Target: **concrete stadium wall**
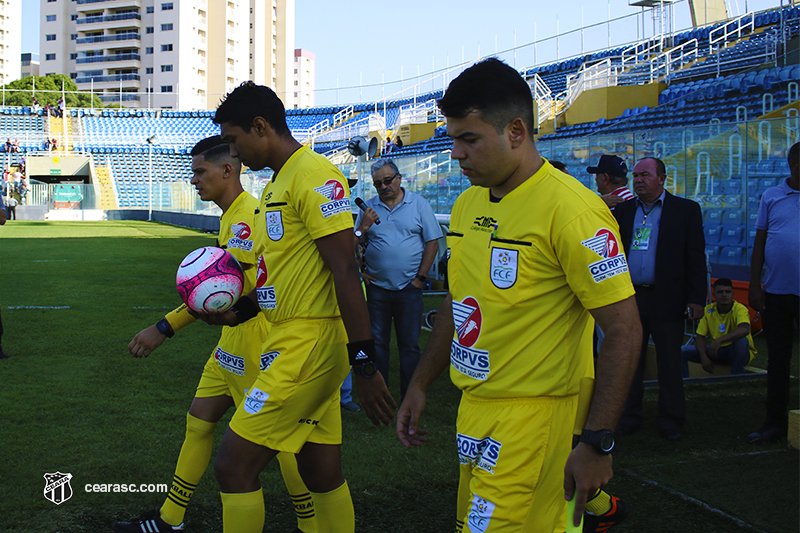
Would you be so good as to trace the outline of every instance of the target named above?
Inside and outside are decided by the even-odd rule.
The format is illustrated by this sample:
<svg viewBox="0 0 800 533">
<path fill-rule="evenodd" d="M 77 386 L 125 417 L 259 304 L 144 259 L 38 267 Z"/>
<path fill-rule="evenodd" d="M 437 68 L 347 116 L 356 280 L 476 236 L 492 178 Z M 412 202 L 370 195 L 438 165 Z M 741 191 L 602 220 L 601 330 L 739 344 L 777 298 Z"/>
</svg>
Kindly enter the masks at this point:
<svg viewBox="0 0 800 533">
<path fill-rule="evenodd" d="M 205 215 L 189 213 L 182 213 L 159 211 L 152 211 L 152 220 L 158 222 L 166 223 L 178 226 L 197 229 L 204 231 L 215 232 L 219 232 L 219 217 L 210 215 Z M 106 213 L 107 220 L 135 220 L 146 221 L 148 218 L 148 212 L 144 210 L 108 210 Z"/>
</svg>

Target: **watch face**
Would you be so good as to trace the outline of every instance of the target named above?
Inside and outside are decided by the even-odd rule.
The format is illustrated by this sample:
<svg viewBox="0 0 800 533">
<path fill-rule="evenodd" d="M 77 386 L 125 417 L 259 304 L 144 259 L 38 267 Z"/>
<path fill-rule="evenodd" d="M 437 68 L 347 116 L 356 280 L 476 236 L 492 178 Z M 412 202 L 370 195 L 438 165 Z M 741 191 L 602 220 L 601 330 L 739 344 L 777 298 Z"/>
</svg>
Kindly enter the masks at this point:
<svg viewBox="0 0 800 533">
<path fill-rule="evenodd" d="M 600 438 L 600 446 L 603 451 L 607 452 L 611 452 L 613 449 L 615 444 L 615 440 L 613 434 L 609 433 L 604 433 Z"/>
</svg>

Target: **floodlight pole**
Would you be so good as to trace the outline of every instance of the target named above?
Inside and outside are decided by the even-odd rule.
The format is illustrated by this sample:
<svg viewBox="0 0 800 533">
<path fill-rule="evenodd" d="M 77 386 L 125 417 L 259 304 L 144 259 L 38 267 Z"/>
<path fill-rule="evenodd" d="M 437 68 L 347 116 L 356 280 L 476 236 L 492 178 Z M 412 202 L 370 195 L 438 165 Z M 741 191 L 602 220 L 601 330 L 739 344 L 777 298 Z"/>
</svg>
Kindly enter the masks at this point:
<svg viewBox="0 0 800 533">
<path fill-rule="evenodd" d="M 147 139 L 149 155 L 149 187 L 148 210 L 148 221 L 152 221 L 152 186 L 153 182 L 152 165 L 152 145 L 156 138 L 156 135 L 153 135 Z"/>
</svg>

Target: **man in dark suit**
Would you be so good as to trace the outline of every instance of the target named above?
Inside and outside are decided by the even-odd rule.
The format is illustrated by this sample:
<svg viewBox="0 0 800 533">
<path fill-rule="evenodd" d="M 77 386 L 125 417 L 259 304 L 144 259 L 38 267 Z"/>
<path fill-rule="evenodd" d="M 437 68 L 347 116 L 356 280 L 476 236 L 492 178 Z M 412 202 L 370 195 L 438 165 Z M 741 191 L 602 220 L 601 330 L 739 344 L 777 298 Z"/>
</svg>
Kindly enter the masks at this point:
<svg viewBox="0 0 800 533">
<path fill-rule="evenodd" d="M 681 371 L 681 349 L 687 305 L 690 317 L 701 317 L 707 293 L 705 247 L 700 207 L 696 202 L 675 196 L 663 190 L 666 173 L 664 163 L 657 158 L 644 158 L 635 165 L 633 171 L 633 188 L 638 198 L 618 204 L 613 214 L 620 225 L 620 234 L 627 257 L 643 330 L 641 358 L 617 432 L 623 435 L 639 428 L 644 422 L 642 403 L 644 364 L 650 334 L 656 347 L 659 389 L 659 412 L 656 423 L 663 437 L 670 441 L 678 440 L 685 421 L 685 400 Z"/>
</svg>

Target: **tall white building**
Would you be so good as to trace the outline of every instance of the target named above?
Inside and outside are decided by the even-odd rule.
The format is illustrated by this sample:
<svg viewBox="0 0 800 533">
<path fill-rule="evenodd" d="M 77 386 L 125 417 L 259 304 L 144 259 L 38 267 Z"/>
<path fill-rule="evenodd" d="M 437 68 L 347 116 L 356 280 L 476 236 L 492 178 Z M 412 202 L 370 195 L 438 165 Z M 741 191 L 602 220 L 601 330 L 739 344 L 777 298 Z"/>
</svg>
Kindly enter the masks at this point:
<svg viewBox="0 0 800 533">
<path fill-rule="evenodd" d="M 309 51 L 302 49 L 296 49 L 294 52 L 294 69 L 293 94 L 291 100 L 286 99 L 286 102 L 291 102 L 292 105 L 286 107 L 301 108 L 315 107 L 315 54 Z"/>
<path fill-rule="evenodd" d="M 93 90 L 105 103 L 121 101 L 124 106 L 181 109 L 214 109 L 223 95 L 248 79 L 270 86 L 282 97 L 293 83 L 292 67 L 294 47 L 294 0 L 41 0 L 40 74 L 63 73 L 74 79 L 81 91 Z"/>
<path fill-rule="evenodd" d="M 21 6 L 22 0 L 0 0 L 0 84 L 6 84 L 20 78 L 21 70 L 21 46 L 22 42 L 21 25 Z"/>
</svg>

